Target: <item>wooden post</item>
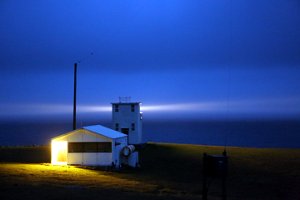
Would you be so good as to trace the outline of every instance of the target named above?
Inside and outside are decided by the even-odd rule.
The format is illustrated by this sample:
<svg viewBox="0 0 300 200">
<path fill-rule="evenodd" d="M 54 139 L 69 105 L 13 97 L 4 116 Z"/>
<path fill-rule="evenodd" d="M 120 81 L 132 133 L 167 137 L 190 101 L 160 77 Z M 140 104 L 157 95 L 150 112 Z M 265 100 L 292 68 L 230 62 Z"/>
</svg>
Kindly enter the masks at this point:
<svg viewBox="0 0 300 200">
<path fill-rule="evenodd" d="M 76 100 L 77 84 L 77 63 L 74 63 L 74 90 L 73 105 L 73 130 L 76 130 Z"/>
</svg>

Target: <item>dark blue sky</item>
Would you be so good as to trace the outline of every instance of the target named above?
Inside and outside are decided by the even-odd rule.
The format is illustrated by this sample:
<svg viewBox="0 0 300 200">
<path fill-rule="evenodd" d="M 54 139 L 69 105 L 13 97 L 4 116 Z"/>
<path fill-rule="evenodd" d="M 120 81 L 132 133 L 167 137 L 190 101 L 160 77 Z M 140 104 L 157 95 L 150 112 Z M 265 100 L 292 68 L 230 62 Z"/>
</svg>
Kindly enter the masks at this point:
<svg viewBox="0 0 300 200">
<path fill-rule="evenodd" d="M 107 112 L 110 102 L 117 101 L 119 96 L 131 96 L 133 101 L 142 101 L 145 113 L 154 117 L 199 118 L 221 118 L 230 116 L 237 118 L 300 118 L 300 4 L 298 0 L 153 0 L 84 1 L 74 0 L 65 1 L 51 0 L 38 1 L 34 0 L 2 0 L 0 4 L 0 65 L 1 69 L 0 90 L 0 118 L 4 118 L 61 116 L 72 112 L 73 63 L 79 61 L 78 70 L 78 95 L 79 113 L 97 117 Z"/>
</svg>

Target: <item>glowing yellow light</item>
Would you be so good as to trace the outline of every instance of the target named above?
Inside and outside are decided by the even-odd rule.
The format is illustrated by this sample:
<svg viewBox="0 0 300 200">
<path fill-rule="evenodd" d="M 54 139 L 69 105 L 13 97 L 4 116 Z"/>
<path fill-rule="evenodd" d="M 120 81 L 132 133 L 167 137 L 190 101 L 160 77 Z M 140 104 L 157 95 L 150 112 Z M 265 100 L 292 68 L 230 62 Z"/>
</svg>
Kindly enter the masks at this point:
<svg viewBox="0 0 300 200">
<path fill-rule="evenodd" d="M 51 144 L 51 164 L 54 165 L 67 165 L 67 156 L 68 148 L 67 141 L 52 141 Z"/>
</svg>

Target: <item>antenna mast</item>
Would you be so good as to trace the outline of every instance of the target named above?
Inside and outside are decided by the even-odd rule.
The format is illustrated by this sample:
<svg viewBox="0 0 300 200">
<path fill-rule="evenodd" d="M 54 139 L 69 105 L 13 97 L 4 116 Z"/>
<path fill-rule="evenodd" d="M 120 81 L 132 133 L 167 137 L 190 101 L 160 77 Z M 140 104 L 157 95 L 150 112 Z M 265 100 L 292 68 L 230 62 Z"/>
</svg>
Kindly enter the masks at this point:
<svg viewBox="0 0 300 200">
<path fill-rule="evenodd" d="M 73 130 L 76 130 L 76 100 L 77 84 L 77 63 L 74 63 L 74 90 L 73 105 Z"/>
</svg>

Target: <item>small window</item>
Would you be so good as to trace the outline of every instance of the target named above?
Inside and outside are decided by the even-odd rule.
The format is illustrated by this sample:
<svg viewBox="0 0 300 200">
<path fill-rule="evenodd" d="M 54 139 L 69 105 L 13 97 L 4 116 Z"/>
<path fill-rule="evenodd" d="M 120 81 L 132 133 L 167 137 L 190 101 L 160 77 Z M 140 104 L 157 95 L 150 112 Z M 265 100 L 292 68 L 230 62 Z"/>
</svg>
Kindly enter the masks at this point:
<svg viewBox="0 0 300 200">
<path fill-rule="evenodd" d="M 135 123 L 132 123 L 131 126 L 131 130 L 134 131 L 135 131 Z"/>
<path fill-rule="evenodd" d="M 87 143 L 82 143 L 84 144 L 83 147 L 83 149 L 84 147 L 83 152 L 97 152 L 97 142 L 85 142 Z"/>
<path fill-rule="evenodd" d="M 121 128 L 121 132 L 127 135 L 129 134 L 129 128 Z"/>
<path fill-rule="evenodd" d="M 68 145 L 68 152 L 71 153 L 79 152 L 83 152 L 83 143 L 79 142 L 69 142 Z"/>
<path fill-rule="evenodd" d="M 115 105 L 115 112 L 119 112 L 119 105 Z"/>
<path fill-rule="evenodd" d="M 98 142 L 97 151 L 100 152 L 112 152 L 112 146 L 111 142 Z"/>
<path fill-rule="evenodd" d="M 131 105 L 131 112 L 135 112 L 135 105 Z"/>
<path fill-rule="evenodd" d="M 88 153 L 105 152 L 112 152 L 111 142 L 69 142 L 68 145 L 68 152 L 71 153 Z"/>
<path fill-rule="evenodd" d="M 115 130 L 118 131 L 119 129 L 119 123 L 116 123 L 115 126 Z"/>
</svg>

